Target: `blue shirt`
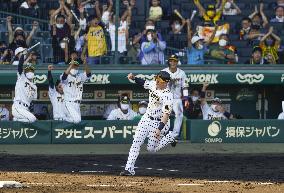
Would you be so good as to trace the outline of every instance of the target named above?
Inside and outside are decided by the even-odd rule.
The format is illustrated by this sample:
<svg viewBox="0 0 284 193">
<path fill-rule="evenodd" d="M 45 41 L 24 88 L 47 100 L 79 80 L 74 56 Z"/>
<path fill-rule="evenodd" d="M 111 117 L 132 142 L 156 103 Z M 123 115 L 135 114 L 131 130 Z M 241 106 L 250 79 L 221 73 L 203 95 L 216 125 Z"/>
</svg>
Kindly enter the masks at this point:
<svg viewBox="0 0 284 193">
<path fill-rule="evenodd" d="M 196 49 L 193 45 L 190 49 L 189 47 L 187 51 L 188 64 L 191 65 L 197 65 L 204 64 L 204 56 L 205 54 L 208 50 L 206 46 L 205 45 L 203 49 Z"/>
</svg>

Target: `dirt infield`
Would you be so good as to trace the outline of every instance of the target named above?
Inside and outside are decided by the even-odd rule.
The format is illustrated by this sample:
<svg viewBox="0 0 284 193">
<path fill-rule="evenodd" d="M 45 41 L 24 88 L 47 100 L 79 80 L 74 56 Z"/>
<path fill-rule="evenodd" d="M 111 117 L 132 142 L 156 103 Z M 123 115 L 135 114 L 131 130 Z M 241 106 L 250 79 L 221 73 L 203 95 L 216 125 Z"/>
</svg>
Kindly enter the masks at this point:
<svg viewBox="0 0 284 193">
<path fill-rule="evenodd" d="M 70 155 L 64 156 L 56 155 L 50 156 L 38 155 L 13 155 L 1 154 L 0 179 L 18 181 L 29 187 L 18 189 L 0 189 L 0 192 L 73 192 L 125 192 L 150 193 L 155 192 L 168 193 L 189 192 L 203 193 L 223 192 L 226 193 L 284 193 L 284 154 L 212 154 L 158 155 L 145 154 L 139 157 L 137 163 L 138 168 L 136 170 L 137 176 L 133 177 L 120 177 L 118 175 L 126 161 L 127 155 Z"/>
</svg>

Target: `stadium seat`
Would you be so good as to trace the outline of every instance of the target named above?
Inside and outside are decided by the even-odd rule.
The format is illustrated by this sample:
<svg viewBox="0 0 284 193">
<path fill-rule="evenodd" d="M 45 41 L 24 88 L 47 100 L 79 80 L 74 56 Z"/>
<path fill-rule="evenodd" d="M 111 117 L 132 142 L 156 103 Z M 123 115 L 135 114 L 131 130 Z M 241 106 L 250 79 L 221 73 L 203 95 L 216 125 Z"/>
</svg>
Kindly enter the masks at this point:
<svg viewBox="0 0 284 193">
<path fill-rule="evenodd" d="M 43 44 L 42 46 L 41 44 L 41 49 L 42 49 L 41 53 L 43 61 L 47 62 L 51 60 L 53 57 L 53 52 L 52 45 L 50 44 Z"/>
</svg>

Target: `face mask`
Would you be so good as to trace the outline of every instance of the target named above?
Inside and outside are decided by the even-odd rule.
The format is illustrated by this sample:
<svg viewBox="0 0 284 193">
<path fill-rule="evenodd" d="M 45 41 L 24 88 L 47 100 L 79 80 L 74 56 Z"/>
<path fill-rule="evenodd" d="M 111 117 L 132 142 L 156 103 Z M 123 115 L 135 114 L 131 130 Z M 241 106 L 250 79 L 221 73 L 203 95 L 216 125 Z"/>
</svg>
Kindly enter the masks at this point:
<svg viewBox="0 0 284 193">
<path fill-rule="evenodd" d="M 284 22 L 284 17 L 283 16 L 281 17 L 276 16 L 276 19 L 280 22 Z"/>
<path fill-rule="evenodd" d="M 75 76 L 78 72 L 78 70 L 76 69 L 71 69 L 70 72 L 71 75 Z"/>
<path fill-rule="evenodd" d="M 193 102 L 196 102 L 199 98 L 200 97 L 193 96 L 191 97 Z"/>
<path fill-rule="evenodd" d="M 61 44 L 60 42 L 60 47 L 63 49 L 65 49 L 65 43 L 63 41 Z"/>
<path fill-rule="evenodd" d="M 148 34 L 147 36 L 147 40 L 149 41 L 153 41 L 151 40 L 153 39 L 151 34 Z"/>
<path fill-rule="evenodd" d="M 129 104 L 120 104 L 121 109 L 124 110 L 128 110 L 129 108 Z"/>
<path fill-rule="evenodd" d="M 216 109 L 217 105 L 212 104 L 211 107 L 214 112 L 218 111 Z"/>
<path fill-rule="evenodd" d="M 180 24 L 175 24 L 174 28 L 176 29 L 174 30 L 178 30 L 182 27 L 181 26 Z"/>
<path fill-rule="evenodd" d="M 273 40 L 266 40 L 266 44 L 269 46 L 271 46 L 273 44 Z"/>
<path fill-rule="evenodd" d="M 34 73 L 32 72 L 28 72 L 27 74 L 26 72 L 26 77 L 31 80 L 32 79 L 34 78 Z"/>
<path fill-rule="evenodd" d="M 227 45 L 227 41 L 223 39 L 219 40 L 219 44 L 222 48 L 223 47 Z"/>
<path fill-rule="evenodd" d="M 64 26 L 64 24 L 56 24 L 56 27 L 60 29 L 62 29 Z"/>
<path fill-rule="evenodd" d="M 25 41 L 23 40 L 16 40 L 16 44 L 22 47 L 25 47 Z"/>
<path fill-rule="evenodd" d="M 230 2 L 226 2 L 224 7 L 227 11 L 228 10 L 231 8 L 231 3 Z"/>
<path fill-rule="evenodd" d="M 140 107 L 139 110 L 139 114 L 144 115 L 146 112 L 146 108 L 144 107 Z"/>
</svg>

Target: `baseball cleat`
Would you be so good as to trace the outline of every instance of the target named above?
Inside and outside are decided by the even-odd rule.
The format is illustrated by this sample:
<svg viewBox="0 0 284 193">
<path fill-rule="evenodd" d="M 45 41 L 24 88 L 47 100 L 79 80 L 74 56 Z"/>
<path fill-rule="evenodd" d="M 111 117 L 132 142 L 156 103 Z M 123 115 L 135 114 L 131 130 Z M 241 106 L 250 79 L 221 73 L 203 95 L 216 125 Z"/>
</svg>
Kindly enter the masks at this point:
<svg viewBox="0 0 284 193">
<path fill-rule="evenodd" d="M 178 140 L 175 139 L 171 144 L 172 147 L 175 147 L 177 145 L 178 141 Z"/>
<path fill-rule="evenodd" d="M 125 171 L 120 172 L 120 176 L 134 176 L 134 174 L 127 170 L 123 170 Z"/>
</svg>

